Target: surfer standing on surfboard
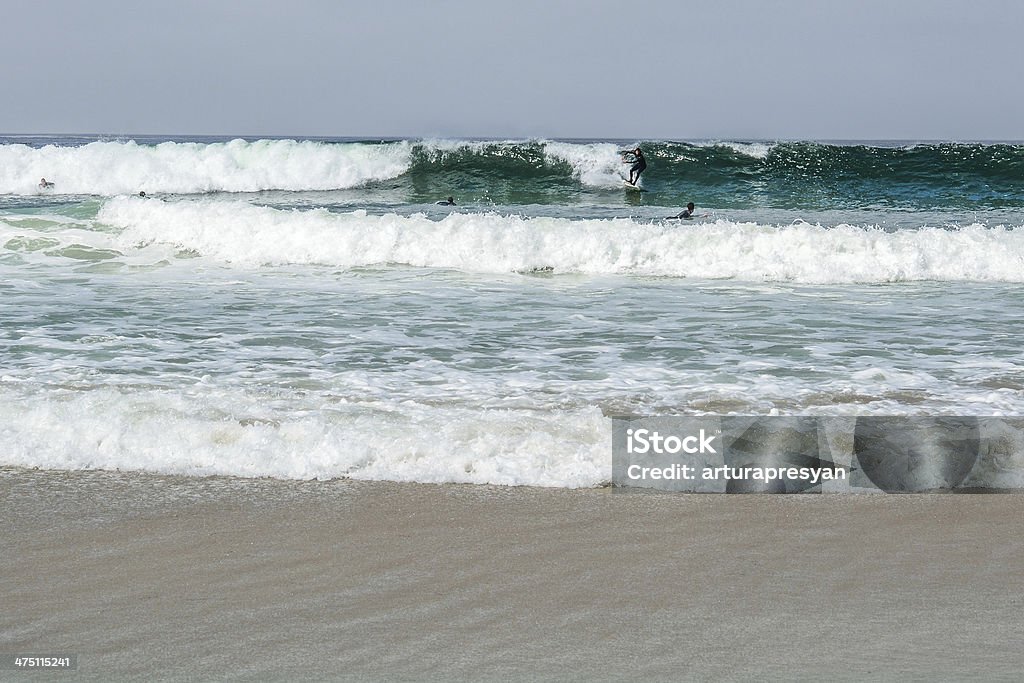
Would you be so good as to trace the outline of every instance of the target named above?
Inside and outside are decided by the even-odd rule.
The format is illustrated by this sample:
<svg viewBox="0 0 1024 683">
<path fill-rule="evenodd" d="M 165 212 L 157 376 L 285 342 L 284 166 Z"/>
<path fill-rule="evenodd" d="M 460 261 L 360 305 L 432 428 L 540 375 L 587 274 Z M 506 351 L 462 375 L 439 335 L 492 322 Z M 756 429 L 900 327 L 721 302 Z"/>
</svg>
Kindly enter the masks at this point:
<svg viewBox="0 0 1024 683">
<path fill-rule="evenodd" d="M 623 163 L 631 163 L 629 178 L 627 182 L 632 185 L 636 184 L 640 177 L 641 173 L 645 170 L 647 165 L 641 149 L 638 146 L 636 149 L 619 152 L 624 156 Z M 630 159 L 625 158 L 627 155 L 633 157 Z"/>
</svg>

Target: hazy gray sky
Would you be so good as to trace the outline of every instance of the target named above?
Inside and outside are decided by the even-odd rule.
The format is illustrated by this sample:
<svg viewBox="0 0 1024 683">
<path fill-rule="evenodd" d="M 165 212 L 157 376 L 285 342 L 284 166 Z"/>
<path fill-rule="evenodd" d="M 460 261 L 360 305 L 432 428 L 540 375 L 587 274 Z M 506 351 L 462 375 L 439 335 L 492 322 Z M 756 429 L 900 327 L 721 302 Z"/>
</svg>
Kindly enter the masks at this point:
<svg viewBox="0 0 1024 683">
<path fill-rule="evenodd" d="M 847 139 L 1024 139 L 1021 32 L 1024 27 L 1024 3 L 1017 0 L 575 0 L 357 0 L 179 0 L 163 3 L 134 0 L 4 0 L 0 32 L 0 133 L 62 132 L 380 136 Z"/>
</svg>

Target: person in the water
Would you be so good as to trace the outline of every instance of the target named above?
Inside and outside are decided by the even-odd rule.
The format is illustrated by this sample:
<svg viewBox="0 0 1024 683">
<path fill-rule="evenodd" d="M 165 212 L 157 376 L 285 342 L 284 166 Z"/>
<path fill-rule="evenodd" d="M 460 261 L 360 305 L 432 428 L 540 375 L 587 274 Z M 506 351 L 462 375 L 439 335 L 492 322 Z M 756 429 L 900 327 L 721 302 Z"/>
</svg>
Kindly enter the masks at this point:
<svg viewBox="0 0 1024 683">
<path fill-rule="evenodd" d="M 667 218 L 672 219 L 691 219 L 695 217 L 694 213 L 695 209 L 695 206 L 693 202 L 689 202 L 684 210 L 678 214 Z M 704 214 L 700 217 L 707 217 L 709 214 Z"/>
<path fill-rule="evenodd" d="M 456 205 L 453 196 L 448 196 L 446 200 L 436 202 L 436 204 L 441 205 L 452 206 Z"/>
<path fill-rule="evenodd" d="M 54 183 L 46 180 L 45 177 L 40 179 L 39 186 L 40 189 L 48 189 L 54 187 Z"/>
<path fill-rule="evenodd" d="M 620 152 L 624 156 L 623 163 L 631 164 L 628 183 L 635 185 L 638 181 L 642 172 L 646 169 L 647 165 L 641 149 L 638 147 L 632 150 L 627 150 Z M 629 156 L 632 158 L 624 158 Z"/>
</svg>

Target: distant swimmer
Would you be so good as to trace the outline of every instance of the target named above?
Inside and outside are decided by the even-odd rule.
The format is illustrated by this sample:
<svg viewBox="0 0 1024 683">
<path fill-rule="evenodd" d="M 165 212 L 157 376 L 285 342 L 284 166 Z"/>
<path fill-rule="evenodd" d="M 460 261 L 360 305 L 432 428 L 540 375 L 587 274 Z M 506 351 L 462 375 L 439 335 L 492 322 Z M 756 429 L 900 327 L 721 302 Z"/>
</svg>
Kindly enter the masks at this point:
<svg viewBox="0 0 1024 683">
<path fill-rule="evenodd" d="M 627 183 L 635 185 L 638 181 L 642 172 L 646 169 L 647 165 L 641 149 L 638 147 L 634 149 L 619 152 L 624 157 L 623 162 L 631 164 L 629 176 Z M 632 157 L 627 159 L 627 156 Z"/>
<path fill-rule="evenodd" d="M 690 202 L 683 211 L 678 214 L 667 218 L 671 219 L 691 219 L 695 217 L 694 213 L 695 207 L 694 203 Z M 704 213 L 701 217 L 707 217 L 709 214 Z"/>
<path fill-rule="evenodd" d="M 147 196 L 145 191 L 140 191 L 138 194 L 138 196 L 144 198 Z"/>
<path fill-rule="evenodd" d="M 48 181 L 44 178 L 41 178 L 39 185 L 39 189 L 46 189 L 53 188 L 55 184 L 52 182 Z"/>
<path fill-rule="evenodd" d="M 437 205 L 441 205 L 452 206 L 456 205 L 453 197 L 449 196 L 446 200 L 436 202 Z"/>
</svg>

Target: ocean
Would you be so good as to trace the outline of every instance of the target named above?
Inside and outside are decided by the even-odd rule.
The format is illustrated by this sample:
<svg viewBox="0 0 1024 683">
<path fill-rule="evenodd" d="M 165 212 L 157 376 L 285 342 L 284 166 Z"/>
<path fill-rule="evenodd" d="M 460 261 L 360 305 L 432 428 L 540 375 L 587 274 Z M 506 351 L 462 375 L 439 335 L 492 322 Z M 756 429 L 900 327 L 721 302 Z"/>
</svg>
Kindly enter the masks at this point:
<svg viewBox="0 0 1024 683">
<path fill-rule="evenodd" d="M 1014 416 L 1024 414 L 1024 360 L 1019 343 L 1024 318 L 1024 146 L 1018 143 L 263 139 L 78 136 L 0 136 L 0 467 L 66 470 L 114 470 L 172 475 L 374 480 L 583 488 L 607 485 L 611 477 L 611 422 L 614 415 Z M 621 150 L 641 146 L 649 163 L 639 191 L 624 187 Z M 695 220 L 669 219 L 693 201 Z M 1003 478 L 1001 487 L 1024 488 L 1024 480 Z M 455 207 L 436 204 L 451 194 Z"/>
</svg>

